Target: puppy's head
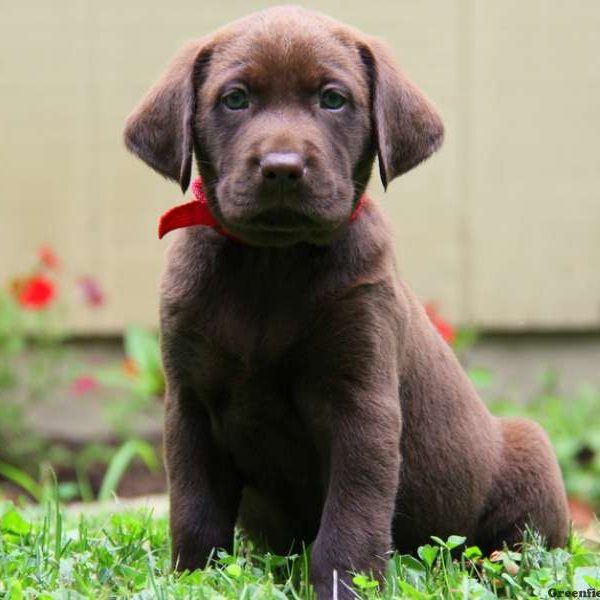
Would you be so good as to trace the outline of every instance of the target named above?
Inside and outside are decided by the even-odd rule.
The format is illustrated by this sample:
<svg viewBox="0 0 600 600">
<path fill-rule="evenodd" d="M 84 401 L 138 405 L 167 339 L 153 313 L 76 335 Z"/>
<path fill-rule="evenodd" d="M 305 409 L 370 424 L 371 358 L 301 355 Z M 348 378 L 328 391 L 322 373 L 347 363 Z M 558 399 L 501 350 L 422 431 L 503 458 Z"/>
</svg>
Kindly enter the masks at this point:
<svg viewBox="0 0 600 600">
<path fill-rule="evenodd" d="M 212 212 L 222 225 L 237 237 L 254 245 L 285 246 L 300 242 L 327 244 L 342 230 L 366 186 L 376 154 L 384 186 L 431 155 L 441 144 L 444 130 L 439 116 L 424 95 L 395 67 L 386 48 L 377 41 L 324 16 L 298 8 L 275 8 L 247 17 L 204 39 L 188 44 L 129 117 L 125 132 L 126 146 L 162 175 L 179 182 L 184 192 L 189 184 L 192 159 L 195 154 Z"/>
</svg>

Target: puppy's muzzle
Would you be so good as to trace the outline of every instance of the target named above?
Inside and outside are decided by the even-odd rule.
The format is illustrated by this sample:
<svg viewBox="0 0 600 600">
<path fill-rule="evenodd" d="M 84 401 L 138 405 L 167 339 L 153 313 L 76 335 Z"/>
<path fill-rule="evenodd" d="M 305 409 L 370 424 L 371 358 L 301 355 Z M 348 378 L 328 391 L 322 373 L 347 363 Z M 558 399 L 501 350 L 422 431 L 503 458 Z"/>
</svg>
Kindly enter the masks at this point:
<svg viewBox="0 0 600 600">
<path fill-rule="evenodd" d="M 313 228 L 319 223 L 304 214 L 301 207 L 303 197 L 309 190 L 304 189 L 306 169 L 306 160 L 304 156 L 296 152 L 282 152 L 272 151 L 267 153 L 260 159 L 259 166 L 260 179 L 257 192 L 259 199 L 259 207 L 255 214 L 245 221 L 244 225 L 252 229 L 261 229 L 277 231 L 291 231 L 299 229 Z"/>
</svg>

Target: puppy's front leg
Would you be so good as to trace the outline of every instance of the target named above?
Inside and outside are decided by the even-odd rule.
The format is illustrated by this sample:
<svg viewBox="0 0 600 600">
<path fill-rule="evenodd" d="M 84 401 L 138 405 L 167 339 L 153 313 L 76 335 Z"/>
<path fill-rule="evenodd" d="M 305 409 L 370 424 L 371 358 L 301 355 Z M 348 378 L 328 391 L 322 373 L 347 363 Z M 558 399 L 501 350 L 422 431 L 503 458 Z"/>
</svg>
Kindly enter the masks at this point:
<svg viewBox="0 0 600 600">
<path fill-rule="evenodd" d="M 239 477 L 228 456 L 216 447 L 211 436 L 209 418 L 204 409 L 180 390 L 170 390 L 166 400 L 165 443 L 170 499 L 170 523 L 172 542 L 172 562 L 175 569 L 180 571 L 197 569 L 205 566 L 212 550 L 222 548 L 231 551 L 235 524 L 241 496 L 241 485 Z"/>
<path fill-rule="evenodd" d="M 333 597 L 334 569 L 337 573 L 337 598 L 355 598 L 348 588 L 351 580 L 350 571 L 369 571 L 381 580 L 392 542 L 391 530 L 398 484 L 400 461 L 400 412 L 397 394 L 384 394 L 379 390 L 340 406 L 340 412 L 331 417 L 328 489 L 318 535 L 313 547 L 312 560 L 312 578 L 319 600 L 328 600 Z"/>
</svg>

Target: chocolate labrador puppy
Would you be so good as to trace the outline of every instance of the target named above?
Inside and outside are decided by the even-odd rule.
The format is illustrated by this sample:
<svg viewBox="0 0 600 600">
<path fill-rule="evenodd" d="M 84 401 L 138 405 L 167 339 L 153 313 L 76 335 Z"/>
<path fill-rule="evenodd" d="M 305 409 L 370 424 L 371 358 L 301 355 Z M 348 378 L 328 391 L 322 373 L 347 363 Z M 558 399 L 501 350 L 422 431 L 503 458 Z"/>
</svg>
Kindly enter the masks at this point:
<svg viewBox="0 0 600 600">
<path fill-rule="evenodd" d="M 274 8 L 248 17 L 187 46 L 129 117 L 125 133 L 126 146 L 158 172 L 188 188 L 193 157 L 197 160 L 208 208 L 218 227 L 189 227 L 178 232 L 170 248 L 161 302 L 162 351 L 168 386 L 166 402 L 166 455 L 170 488 L 173 564 L 179 570 L 203 568 L 213 548 L 231 548 L 235 522 L 282 554 L 300 541 L 312 542 L 312 580 L 320 599 L 331 598 L 335 578 L 339 597 L 349 597 L 349 572 L 366 569 L 380 578 L 390 549 L 411 553 L 433 535 L 463 534 L 485 551 L 518 542 L 527 524 L 540 531 L 551 545 L 562 545 L 568 532 L 565 493 L 555 457 L 543 431 L 532 421 L 492 417 L 477 395 L 450 348 L 434 329 L 418 300 L 396 273 L 389 226 L 379 206 L 363 197 L 376 155 L 383 186 L 429 157 L 442 144 L 443 126 L 435 107 L 395 66 L 383 44 L 327 17 L 298 8 Z"/>
</svg>

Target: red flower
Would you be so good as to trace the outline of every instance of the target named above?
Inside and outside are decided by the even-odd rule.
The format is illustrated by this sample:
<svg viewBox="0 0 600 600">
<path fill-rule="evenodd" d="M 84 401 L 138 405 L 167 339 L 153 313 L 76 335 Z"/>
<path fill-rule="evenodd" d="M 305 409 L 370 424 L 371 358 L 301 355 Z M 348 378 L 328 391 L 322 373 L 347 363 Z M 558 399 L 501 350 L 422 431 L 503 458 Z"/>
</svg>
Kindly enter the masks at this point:
<svg viewBox="0 0 600 600">
<path fill-rule="evenodd" d="M 89 306 L 96 308 L 100 306 L 104 303 L 104 295 L 98 283 L 90 276 L 83 276 L 78 279 L 78 283 L 83 293 L 84 299 Z"/>
<path fill-rule="evenodd" d="M 38 249 L 38 257 L 41 263 L 46 267 L 52 270 L 56 270 L 60 267 L 60 262 L 57 256 L 51 247 L 45 244 Z"/>
<path fill-rule="evenodd" d="M 82 395 L 91 392 L 95 391 L 99 386 L 97 381 L 94 377 L 87 375 L 82 375 L 73 381 L 72 390 L 75 395 Z"/>
<path fill-rule="evenodd" d="M 449 322 L 442 318 L 433 304 L 425 304 L 425 310 L 430 320 L 445 341 L 450 344 L 455 340 L 456 334 L 454 327 Z"/>
<path fill-rule="evenodd" d="M 54 283 L 45 277 L 40 275 L 36 275 L 25 281 L 19 293 L 18 300 L 22 307 L 31 310 L 42 310 L 48 307 L 54 298 L 56 292 Z"/>
</svg>

